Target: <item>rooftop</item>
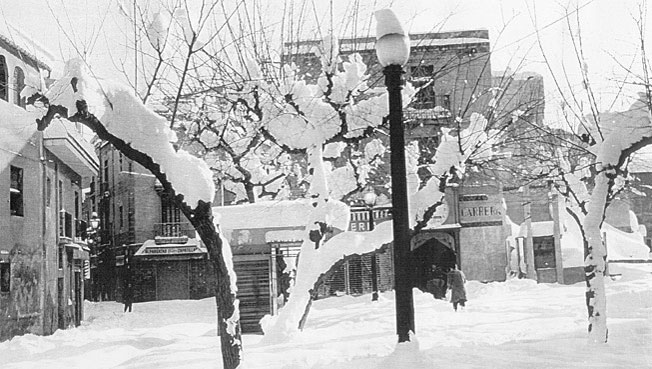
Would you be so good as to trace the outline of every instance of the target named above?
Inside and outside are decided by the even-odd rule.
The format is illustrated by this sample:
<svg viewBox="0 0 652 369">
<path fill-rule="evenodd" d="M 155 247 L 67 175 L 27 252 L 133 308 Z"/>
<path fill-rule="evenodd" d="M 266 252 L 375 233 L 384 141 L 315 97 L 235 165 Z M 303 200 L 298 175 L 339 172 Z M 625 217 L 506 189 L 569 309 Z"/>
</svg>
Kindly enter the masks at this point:
<svg viewBox="0 0 652 369">
<path fill-rule="evenodd" d="M 54 59 L 53 55 L 43 46 L 38 43 L 20 30 L 5 21 L 0 23 L 0 47 L 4 48 L 9 51 L 17 57 L 21 59 L 26 59 L 25 61 L 38 67 L 49 71 L 53 70 L 50 66 Z"/>
<path fill-rule="evenodd" d="M 487 30 L 477 29 L 479 30 L 452 31 L 442 32 L 412 33 L 409 35 L 412 48 L 438 48 L 452 46 L 484 44 L 489 44 L 489 35 Z M 347 52 L 373 50 L 375 49 L 376 37 L 367 37 L 344 38 L 339 40 L 340 52 Z M 286 42 L 284 45 L 287 53 L 294 54 L 305 54 L 314 53 L 314 48 L 319 46 L 323 40 L 312 39 L 295 42 Z"/>
</svg>

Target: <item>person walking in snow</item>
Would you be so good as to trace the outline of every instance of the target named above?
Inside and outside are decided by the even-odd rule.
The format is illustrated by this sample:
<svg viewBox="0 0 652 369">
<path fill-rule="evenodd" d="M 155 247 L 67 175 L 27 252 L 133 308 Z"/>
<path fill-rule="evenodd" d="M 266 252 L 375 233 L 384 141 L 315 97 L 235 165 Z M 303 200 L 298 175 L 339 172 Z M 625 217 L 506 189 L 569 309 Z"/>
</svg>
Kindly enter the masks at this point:
<svg viewBox="0 0 652 369">
<path fill-rule="evenodd" d="M 451 296 L 450 301 L 453 305 L 454 310 L 457 311 L 458 305 L 465 308 L 465 303 L 467 300 L 465 286 L 466 279 L 462 271 L 455 267 L 447 273 L 447 281 L 448 289 L 451 290 Z"/>
<path fill-rule="evenodd" d="M 123 294 L 124 312 L 132 312 L 133 296 L 133 287 L 131 283 L 130 282 L 126 284 Z"/>
</svg>

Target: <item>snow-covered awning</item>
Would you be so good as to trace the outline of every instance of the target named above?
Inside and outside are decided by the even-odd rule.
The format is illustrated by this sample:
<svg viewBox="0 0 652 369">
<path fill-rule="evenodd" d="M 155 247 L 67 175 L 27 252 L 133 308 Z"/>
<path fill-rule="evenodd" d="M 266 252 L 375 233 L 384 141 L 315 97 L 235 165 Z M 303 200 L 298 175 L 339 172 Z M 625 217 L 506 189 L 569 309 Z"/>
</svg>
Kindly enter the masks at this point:
<svg viewBox="0 0 652 369">
<path fill-rule="evenodd" d="M 67 248 L 72 249 L 73 253 L 73 259 L 86 260 L 90 260 L 90 250 L 88 247 L 84 246 L 74 243 L 66 243 L 64 246 Z"/>
<path fill-rule="evenodd" d="M 265 233 L 265 239 L 266 243 L 281 242 L 287 242 L 285 243 L 294 242 L 301 242 L 304 240 L 305 232 L 304 230 L 279 230 L 277 231 L 269 231 Z"/>
<path fill-rule="evenodd" d="M 429 225 L 423 228 L 423 230 L 448 230 L 457 229 L 461 228 L 461 224 L 457 223 L 453 223 L 449 224 L 442 224 L 435 226 L 431 226 Z"/>
<path fill-rule="evenodd" d="M 223 231 L 243 229 L 281 228 L 304 227 L 309 216 L 313 208 L 308 199 L 301 199 L 297 200 L 268 201 L 250 204 L 217 207 L 213 207 L 213 212 L 217 223 Z M 344 203 L 331 201 L 330 203 L 333 208 L 333 219 L 331 219 L 333 226 L 343 229 L 345 224 L 347 224 L 350 216 L 348 207 Z"/>
<path fill-rule="evenodd" d="M 191 256 L 195 255 L 202 256 L 208 253 L 199 240 L 195 239 L 190 239 L 185 243 L 176 243 L 160 244 L 151 239 L 144 242 L 143 244 L 134 255 L 135 257 L 144 256 L 163 256 L 182 255 Z"/>
<path fill-rule="evenodd" d="M 532 222 L 531 225 L 532 233 L 532 237 L 536 237 L 551 236 L 553 235 L 553 231 L 554 221 L 543 221 L 541 222 Z M 528 237 L 527 223 L 525 222 L 520 225 L 518 237 Z"/>
</svg>

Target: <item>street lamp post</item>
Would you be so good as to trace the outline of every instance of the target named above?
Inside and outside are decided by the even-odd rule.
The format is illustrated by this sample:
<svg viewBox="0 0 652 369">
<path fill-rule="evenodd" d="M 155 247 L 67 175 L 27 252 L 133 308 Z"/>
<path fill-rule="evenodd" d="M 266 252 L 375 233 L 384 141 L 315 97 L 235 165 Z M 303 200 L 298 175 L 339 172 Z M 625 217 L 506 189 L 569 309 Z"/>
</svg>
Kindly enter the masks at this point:
<svg viewBox="0 0 652 369">
<path fill-rule="evenodd" d="M 369 231 L 373 231 L 375 227 L 374 218 L 374 208 L 377 198 L 377 194 L 371 189 L 366 193 L 365 193 L 363 198 L 368 211 Z M 372 289 L 372 301 L 377 301 L 379 296 L 378 291 L 378 284 L 377 280 L 378 276 L 377 270 L 376 251 L 374 250 L 371 256 L 371 267 Z"/>
<path fill-rule="evenodd" d="M 405 151 L 401 90 L 401 76 L 403 72 L 403 67 L 408 61 L 410 49 L 409 38 L 394 13 L 389 9 L 383 9 L 375 13 L 377 24 L 377 37 L 376 50 L 379 61 L 384 68 L 385 82 L 388 90 L 389 100 L 389 112 L 391 163 L 392 205 L 394 261 L 394 276 L 397 332 L 399 342 L 405 342 L 410 341 L 410 332 L 415 332 L 414 317 L 414 308 L 410 268 L 411 264 L 410 236 L 406 174 Z"/>
</svg>

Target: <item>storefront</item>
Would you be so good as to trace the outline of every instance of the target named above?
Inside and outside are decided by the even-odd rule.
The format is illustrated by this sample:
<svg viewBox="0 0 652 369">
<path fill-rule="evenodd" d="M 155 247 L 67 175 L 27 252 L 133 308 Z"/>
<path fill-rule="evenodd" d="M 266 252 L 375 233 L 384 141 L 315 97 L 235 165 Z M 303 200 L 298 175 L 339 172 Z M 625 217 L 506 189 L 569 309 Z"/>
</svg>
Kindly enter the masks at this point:
<svg viewBox="0 0 652 369">
<path fill-rule="evenodd" d="M 86 245 L 68 241 L 65 237 L 59 249 L 59 260 L 58 293 L 59 297 L 58 302 L 58 310 L 59 328 L 64 329 L 70 326 L 79 326 L 83 318 L 83 302 L 85 298 L 84 293 L 85 278 L 84 263 L 90 261 L 89 250 Z"/>
<path fill-rule="evenodd" d="M 200 299 L 214 296 L 215 274 L 207 252 L 200 240 L 186 237 L 158 237 L 153 240 L 148 240 L 141 245 L 132 257 L 127 255 L 122 263 L 123 277 L 123 284 L 120 288 L 125 288 L 125 281 L 131 281 L 133 288 L 132 294 L 135 302 L 181 299 Z"/>
<path fill-rule="evenodd" d="M 458 203 L 459 221 L 461 227 L 459 233 L 459 265 L 469 280 L 490 281 L 504 281 L 506 277 L 506 270 L 508 258 L 505 245 L 507 234 L 504 224 L 505 208 L 502 195 L 499 189 L 486 184 L 480 187 L 463 187 L 457 199 Z"/>
</svg>

